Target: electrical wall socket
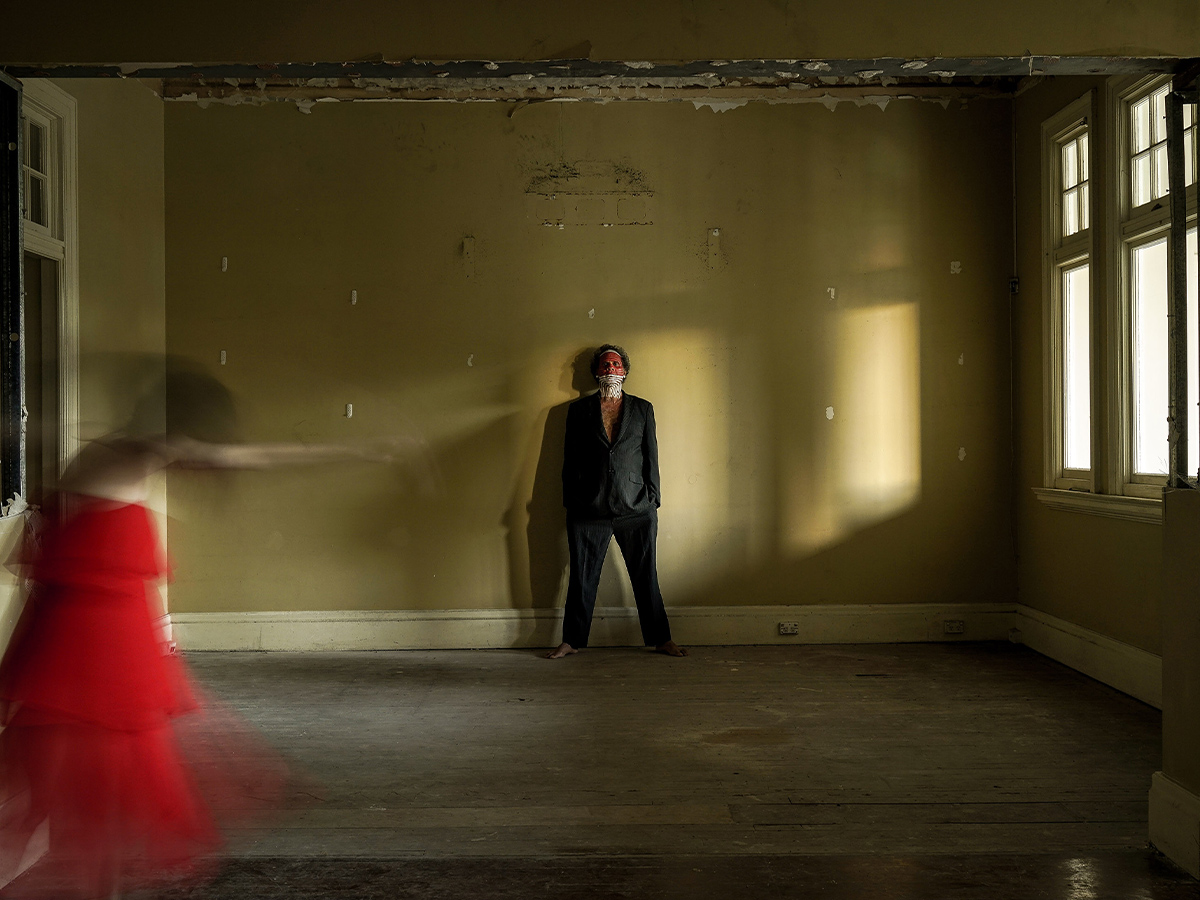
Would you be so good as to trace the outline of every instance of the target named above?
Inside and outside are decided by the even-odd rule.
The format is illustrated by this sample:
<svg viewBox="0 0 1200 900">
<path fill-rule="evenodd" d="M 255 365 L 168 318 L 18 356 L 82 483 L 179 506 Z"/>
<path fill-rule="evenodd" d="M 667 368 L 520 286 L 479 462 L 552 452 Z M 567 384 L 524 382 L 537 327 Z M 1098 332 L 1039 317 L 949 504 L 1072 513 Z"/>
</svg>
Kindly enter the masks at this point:
<svg viewBox="0 0 1200 900">
<path fill-rule="evenodd" d="M 798 623 L 792 622 L 780 622 L 778 625 L 778 631 L 779 635 L 799 635 L 799 627 Z"/>
<path fill-rule="evenodd" d="M 944 620 L 943 625 L 944 634 L 963 634 L 965 630 L 965 624 L 963 620 Z"/>
</svg>

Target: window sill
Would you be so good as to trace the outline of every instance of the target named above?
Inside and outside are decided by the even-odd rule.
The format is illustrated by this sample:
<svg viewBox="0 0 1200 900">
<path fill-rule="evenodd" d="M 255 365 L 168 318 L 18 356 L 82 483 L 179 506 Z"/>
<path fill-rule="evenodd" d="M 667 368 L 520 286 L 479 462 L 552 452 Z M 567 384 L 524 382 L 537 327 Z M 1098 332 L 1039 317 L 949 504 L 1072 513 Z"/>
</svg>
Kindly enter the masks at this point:
<svg viewBox="0 0 1200 900">
<path fill-rule="evenodd" d="M 1155 499 L 1044 488 L 1033 488 L 1034 493 L 1041 502 L 1053 509 L 1154 524 L 1162 524 L 1162 499 Z"/>
</svg>

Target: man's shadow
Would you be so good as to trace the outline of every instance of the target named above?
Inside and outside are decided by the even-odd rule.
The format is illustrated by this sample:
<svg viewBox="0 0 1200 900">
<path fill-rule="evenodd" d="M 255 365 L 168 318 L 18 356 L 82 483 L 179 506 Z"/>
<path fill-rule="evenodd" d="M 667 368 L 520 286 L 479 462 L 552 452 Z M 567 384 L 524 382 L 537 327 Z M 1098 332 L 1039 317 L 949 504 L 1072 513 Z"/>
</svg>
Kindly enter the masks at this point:
<svg viewBox="0 0 1200 900">
<path fill-rule="evenodd" d="M 597 387 L 590 370 L 593 348 L 585 348 L 563 367 L 563 386 L 574 392 L 577 396 L 548 410 L 543 430 L 527 513 L 528 517 L 525 532 L 528 556 L 528 575 L 531 604 L 534 609 L 555 609 L 561 606 L 565 590 L 565 579 L 569 561 L 566 539 L 566 516 L 563 504 L 562 473 L 566 417 L 570 403 Z M 523 585 L 514 584 L 513 597 L 521 596 Z"/>
</svg>

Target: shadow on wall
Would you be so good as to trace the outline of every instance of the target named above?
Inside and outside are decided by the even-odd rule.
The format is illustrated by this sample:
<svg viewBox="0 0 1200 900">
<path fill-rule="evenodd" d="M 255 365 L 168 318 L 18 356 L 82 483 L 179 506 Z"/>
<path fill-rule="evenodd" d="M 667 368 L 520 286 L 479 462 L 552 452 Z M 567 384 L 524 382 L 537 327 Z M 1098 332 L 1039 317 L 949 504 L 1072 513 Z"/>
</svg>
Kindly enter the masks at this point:
<svg viewBox="0 0 1200 900">
<path fill-rule="evenodd" d="M 502 521 L 507 533 L 511 595 L 515 599 L 529 594 L 533 609 L 553 609 L 561 605 L 565 592 L 565 577 L 568 561 L 561 477 L 566 417 L 570 403 L 594 389 L 596 383 L 589 370 L 593 348 L 583 348 L 562 366 L 560 388 L 575 395 L 571 399 L 545 410 L 539 440 L 536 429 L 530 445 L 537 441 L 536 464 L 531 491 L 520 482 Z"/>
</svg>

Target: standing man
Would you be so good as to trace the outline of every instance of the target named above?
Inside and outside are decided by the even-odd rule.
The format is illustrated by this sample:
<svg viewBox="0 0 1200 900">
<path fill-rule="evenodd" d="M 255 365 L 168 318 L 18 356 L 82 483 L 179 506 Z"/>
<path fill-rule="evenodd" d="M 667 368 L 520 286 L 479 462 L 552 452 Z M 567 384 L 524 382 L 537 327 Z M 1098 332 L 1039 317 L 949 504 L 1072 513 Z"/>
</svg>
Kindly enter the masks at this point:
<svg viewBox="0 0 1200 900">
<path fill-rule="evenodd" d="M 615 535 L 631 578 L 644 643 L 667 655 L 683 657 L 688 652 L 673 642 L 659 587 L 656 562 L 657 510 L 660 504 L 659 466 L 653 407 L 647 400 L 623 393 L 623 383 L 631 364 L 623 348 L 607 343 L 594 353 L 590 369 L 599 384 L 599 392 L 571 403 L 567 414 L 563 472 L 563 494 L 567 515 L 570 570 L 563 629 L 563 643 L 546 655 L 550 659 L 561 658 L 587 646 L 600 575 L 610 540 Z"/>
</svg>

